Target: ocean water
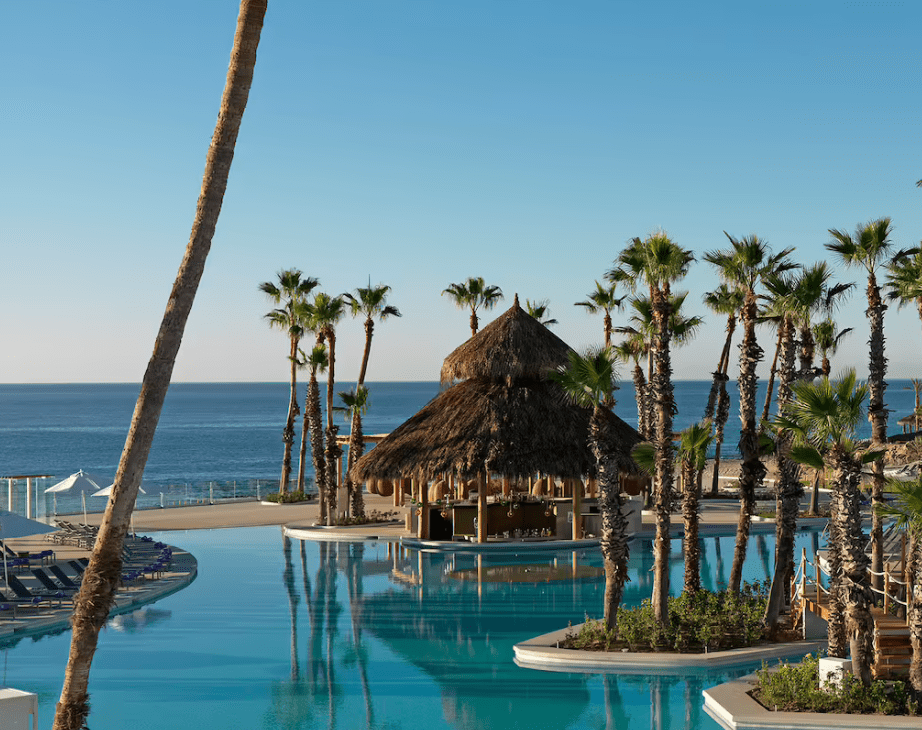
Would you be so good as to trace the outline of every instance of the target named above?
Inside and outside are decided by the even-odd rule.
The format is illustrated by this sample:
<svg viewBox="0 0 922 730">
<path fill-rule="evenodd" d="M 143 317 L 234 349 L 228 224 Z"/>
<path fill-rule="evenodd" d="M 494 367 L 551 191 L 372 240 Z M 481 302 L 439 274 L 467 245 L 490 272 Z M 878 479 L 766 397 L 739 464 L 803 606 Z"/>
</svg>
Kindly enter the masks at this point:
<svg viewBox="0 0 922 730">
<path fill-rule="evenodd" d="M 139 507 L 236 496 L 277 488 L 283 448 L 281 438 L 289 394 L 288 383 L 180 383 L 170 386 L 145 473 L 146 495 L 139 495 Z M 48 474 L 54 477 L 38 482 L 38 515 L 53 513 L 55 503 L 41 491 L 81 468 L 102 478 L 108 485 L 114 477 L 139 389 L 137 384 L 58 384 L 50 385 L 0 385 L 0 475 Z M 362 425 L 366 434 L 390 432 L 439 393 L 437 382 L 370 383 L 370 409 Z M 710 387 L 709 380 L 675 382 L 675 431 L 681 430 L 702 417 Z M 907 381 L 892 381 L 887 391 L 887 403 L 896 416 L 889 431 L 896 432 L 895 419 L 913 410 L 914 396 Z M 739 434 L 738 400 L 735 381 L 730 380 L 731 408 L 723 454 L 734 456 Z M 631 425 L 638 424 L 633 385 L 626 379 L 617 393 L 616 413 Z M 60 495 L 56 506 L 59 513 L 80 511 L 80 497 Z M 24 501 L 25 482 L 14 483 L 14 508 L 20 511 Z M 87 498 L 88 510 L 101 511 L 106 500 Z M 351 388 L 352 382 L 337 383 L 337 392 Z M 766 383 L 760 382 L 760 413 Z M 348 426 L 340 417 L 341 433 L 348 433 Z M 864 437 L 870 436 L 869 424 L 862 424 Z M 0 494 L 6 497 L 6 484 L 0 484 Z M 303 404 L 304 384 L 300 384 L 300 399 Z M 294 470 L 297 466 L 297 447 L 294 453 Z"/>
</svg>

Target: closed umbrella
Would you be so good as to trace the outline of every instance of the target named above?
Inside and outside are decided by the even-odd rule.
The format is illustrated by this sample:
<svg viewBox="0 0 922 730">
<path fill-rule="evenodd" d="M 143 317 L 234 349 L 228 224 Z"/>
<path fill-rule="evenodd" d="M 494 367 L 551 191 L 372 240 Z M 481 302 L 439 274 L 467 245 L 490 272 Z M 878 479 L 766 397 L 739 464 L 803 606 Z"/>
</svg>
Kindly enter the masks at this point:
<svg viewBox="0 0 922 730">
<path fill-rule="evenodd" d="M 84 518 L 84 525 L 87 521 L 86 504 L 85 498 L 87 493 L 95 493 L 102 489 L 101 485 L 108 480 L 101 479 L 81 470 L 67 478 L 45 490 L 45 493 L 66 493 L 81 494 Z M 55 503 L 55 514 L 56 512 L 56 501 Z"/>
<path fill-rule="evenodd" d="M 4 559 L 4 579 L 6 583 L 8 577 L 5 540 L 19 537 L 23 537 L 52 532 L 59 528 L 47 525 L 38 521 L 26 518 L 7 510 L 0 509 L 0 544 L 2 548 Z"/>
</svg>

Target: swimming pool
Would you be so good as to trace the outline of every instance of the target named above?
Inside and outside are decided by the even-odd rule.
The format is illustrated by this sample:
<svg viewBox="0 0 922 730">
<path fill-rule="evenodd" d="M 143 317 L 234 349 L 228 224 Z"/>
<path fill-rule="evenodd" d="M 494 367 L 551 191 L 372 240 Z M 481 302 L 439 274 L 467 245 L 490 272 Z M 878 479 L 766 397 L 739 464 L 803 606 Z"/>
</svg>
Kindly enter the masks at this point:
<svg viewBox="0 0 922 730">
<path fill-rule="evenodd" d="M 399 550 L 385 543 L 315 543 L 286 540 L 278 527 L 160 533 L 154 536 L 189 550 L 199 559 L 199 578 L 186 589 L 138 611 L 113 620 L 102 634 L 91 674 L 91 728 L 178 729 L 201 728 L 389 728 L 409 730 L 519 728 L 718 728 L 702 709 L 701 689 L 752 671 L 753 667 L 668 677 L 541 672 L 514 665 L 512 644 L 600 613 L 604 585 L 597 551 L 491 555 L 441 554 Z M 70 632 L 0 646 L 0 684 L 38 693 L 40 728 L 50 728 L 69 648 Z M 649 542 L 634 543 L 625 601 L 633 604 L 650 595 L 652 559 Z M 702 574 L 727 576 L 732 562 L 733 537 L 705 537 Z M 752 536 L 744 579 L 764 580 L 772 563 L 774 535 Z M 672 585 L 680 588 L 682 567 L 679 542 L 673 541 Z M 812 550 L 819 541 L 818 533 L 799 533 L 797 547 Z M 578 578 L 570 579 L 575 560 Z"/>
</svg>

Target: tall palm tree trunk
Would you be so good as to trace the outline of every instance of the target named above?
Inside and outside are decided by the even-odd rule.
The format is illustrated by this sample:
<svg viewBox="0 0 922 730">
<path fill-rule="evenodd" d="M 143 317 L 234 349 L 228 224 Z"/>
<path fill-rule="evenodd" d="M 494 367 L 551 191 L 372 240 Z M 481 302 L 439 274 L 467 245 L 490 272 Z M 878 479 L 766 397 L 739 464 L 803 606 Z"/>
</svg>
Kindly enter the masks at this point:
<svg viewBox="0 0 922 730">
<path fill-rule="evenodd" d="M 779 357 L 782 347 L 783 328 L 779 322 L 778 333 L 775 351 L 770 369 L 766 393 L 760 424 L 764 424 L 768 421 L 771 401 L 773 392 Z"/>
<path fill-rule="evenodd" d="M 647 433 L 646 410 L 646 381 L 643 370 L 638 363 L 635 362 L 633 377 L 638 416 L 638 431 L 642 436 Z"/>
<path fill-rule="evenodd" d="M 352 468 L 364 452 L 364 441 L 361 422 L 361 414 L 355 410 L 352 418 L 348 451 L 346 483 L 350 500 L 350 510 L 353 517 L 362 518 L 366 515 L 361 485 L 354 482 L 351 475 Z M 356 391 L 364 385 L 374 328 L 374 321 L 370 316 L 364 322 L 365 336 L 365 343 L 359 376 L 356 387 Z"/>
<path fill-rule="evenodd" d="M 327 479 L 326 475 L 327 467 L 325 453 L 324 437 L 319 386 L 315 370 L 313 370 L 308 385 L 305 406 L 305 422 L 303 428 L 310 433 L 312 458 L 315 474 L 315 485 L 318 491 L 318 497 L 320 505 L 320 524 L 326 524 L 327 509 L 326 490 Z"/>
<path fill-rule="evenodd" d="M 867 295 L 869 307 L 866 311 L 870 326 L 868 387 L 869 391 L 868 415 L 872 428 L 872 446 L 878 447 L 887 443 L 887 413 L 884 396 L 887 385 L 886 378 L 887 359 L 885 355 L 884 316 L 887 306 L 882 300 L 876 279 L 872 273 L 868 280 Z M 882 504 L 885 482 L 883 456 L 872 463 L 873 484 L 872 491 L 871 569 L 876 575 L 872 576 L 873 587 L 880 592 L 883 588 L 883 556 L 883 518 L 879 510 Z"/>
<path fill-rule="evenodd" d="M 360 484 L 353 482 L 351 475 L 351 470 L 354 465 L 363 454 L 364 450 L 364 440 L 363 436 L 361 415 L 356 408 L 352 416 L 346 478 L 346 482 L 350 499 L 350 509 L 352 517 L 361 518 L 365 516 L 365 510 L 363 493 Z"/>
<path fill-rule="evenodd" d="M 776 547 L 774 572 L 764 621 L 770 634 L 774 635 L 778 629 L 780 616 L 794 567 L 794 542 L 798 512 L 803 489 L 800 479 L 801 470 L 798 463 L 789 458 L 792 440 L 789 432 L 782 432 L 779 437 L 776 449 L 779 479 L 776 491 Z M 779 325 L 779 332 L 783 333 L 777 411 L 781 414 L 791 397 L 790 384 L 795 376 L 795 344 L 793 338 L 793 324 L 786 317 Z"/>
<path fill-rule="evenodd" d="M 829 585 L 829 617 L 827 623 L 827 635 L 828 655 L 832 657 L 845 658 L 848 653 L 848 645 L 846 633 L 844 594 L 842 588 L 843 565 L 842 546 L 842 536 L 840 520 L 836 519 L 836 514 L 844 509 L 841 503 L 841 490 L 834 489 L 830 497 L 830 511 L 828 553 L 828 562 L 830 574 Z"/>
<path fill-rule="evenodd" d="M 91 664 L 97 645 L 99 632 L 108 617 L 120 579 L 122 547 L 183 334 L 214 234 L 234 154 L 236 140 L 252 81 L 258 44 L 266 8 L 266 0 L 242 0 L 220 113 L 206 160 L 204 179 L 188 245 L 173 287 L 145 375 L 115 479 L 113 491 L 103 518 L 92 555 L 75 602 L 71 647 L 60 699 L 56 707 L 53 730 L 79 730 L 85 727 L 89 709 L 88 683 Z"/>
<path fill-rule="evenodd" d="M 740 444 L 742 463 L 739 483 L 741 504 L 734 555 L 728 587 L 732 592 L 740 592 L 743 564 L 745 560 L 752 516 L 755 504 L 755 494 L 767 471 L 760 454 L 755 402 L 757 385 L 756 367 L 763 354 L 762 348 L 757 344 L 755 332 L 756 300 L 754 291 L 748 290 L 743 308 L 744 336 L 741 346 L 739 385 L 741 429 Z"/>
<path fill-rule="evenodd" d="M 297 352 L 298 342 L 297 338 L 292 338 L 290 350 L 290 395 L 288 411 L 285 427 L 283 431 L 283 442 L 284 446 L 282 468 L 279 489 L 280 495 L 289 492 L 289 485 L 292 468 L 292 451 L 295 433 L 294 426 L 296 416 L 300 413 L 297 401 Z"/>
<path fill-rule="evenodd" d="M 654 542 L 654 586 L 652 600 L 655 619 L 662 625 L 668 622 L 669 564 L 670 544 L 670 523 L 673 495 L 673 454 L 672 429 L 674 404 L 671 379 L 670 334 L 669 320 L 671 313 L 671 307 L 668 286 L 656 290 L 653 300 L 653 311 L 656 334 L 654 345 L 655 370 L 652 383 L 656 409 L 654 498 L 654 507 L 656 518 L 656 532 Z"/>
<path fill-rule="evenodd" d="M 715 454 L 712 477 L 711 490 L 712 496 L 717 496 L 719 489 L 719 471 L 721 459 L 721 453 L 726 423 L 728 422 L 730 413 L 730 400 L 727 388 L 728 377 L 725 369 L 720 377 L 715 426 Z"/>
<path fill-rule="evenodd" d="M 833 518 L 838 522 L 838 532 L 841 538 L 843 601 L 845 605 L 846 634 L 849 641 L 853 672 L 865 686 L 871 683 L 871 669 L 874 658 L 873 640 L 874 628 L 871 613 L 872 597 L 868 577 L 869 560 L 865 550 L 866 540 L 862 528 L 861 504 L 859 487 L 861 467 L 859 460 L 848 454 L 834 449 L 832 456 L 836 471 L 836 488 L 839 508 Z"/>
<path fill-rule="evenodd" d="M 699 521 L 698 517 L 699 505 L 697 479 L 697 471 L 693 458 L 684 458 L 682 464 L 683 500 L 682 508 L 684 527 L 684 540 L 683 544 L 685 555 L 684 592 L 697 592 L 701 587 L 700 575 L 701 569 L 701 553 L 699 539 Z"/>
<path fill-rule="evenodd" d="M 618 469 L 606 446 L 610 441 L 608 425 L 601 407 L 597 405 L 594 409 L 590 425 L 590 446 L 596 460 L 601 520 L 601 543 L 606 581 L 604 604 L 604 623 L 611 630 L 617 629 L 617 613 L 622 599 L 624 586 L 627 579 L 629 548 L 627 540 L 627 521 L 623 511 L 618 480 Z"/>
<path fill-rule="evenodd" d="M 911 686 L 918 697 L 922 695 L 922 540 L 917 532 L 913 531 L 910 537 L 909 562 L 908 576 L 910 584 L 907 596 L 909 603 L 909 623 L 912 652 L 909 677 Z"/>
</svg>

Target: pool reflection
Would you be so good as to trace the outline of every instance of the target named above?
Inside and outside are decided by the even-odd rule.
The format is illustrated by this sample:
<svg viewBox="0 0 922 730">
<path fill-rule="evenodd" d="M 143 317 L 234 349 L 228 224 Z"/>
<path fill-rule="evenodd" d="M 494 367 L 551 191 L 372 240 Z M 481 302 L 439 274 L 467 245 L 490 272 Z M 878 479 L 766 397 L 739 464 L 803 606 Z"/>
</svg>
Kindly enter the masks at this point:
<svg viewBox="0 0 922 730">
<path fill-rule="evenodd" d="M 429 553 L 380 542 L 356 543 L 334 542 L 305 545 L 283 538 L 284 569 L 282 576 L 288 596 L 291 631 L 290 680 L 274 685 L 271 716 L 277 727 L 417 727 L 421 718 L 408 717 L 407 708 L 436 701 L 442 718 L 428 716 L 422 726 L 455 728 L 566 727 L 628 728 L 717 727 L 702 711 L 701 689 L 753 670 L 683 672 L 680 676 L 610 675 L 534 671 L 514 665 L 512 647 L 519 641 L 599 614 L 605 588 L 598 551 L 553 552 L 518 554 Z M 649 596 L 652 585 L 652 551 L 642 543 L 634 545 L 624 602 L 634 606 Z M 704 586 L 713 590 L 725 586 L 721 541 L 729 538 L 702 538 Z M 746 567 L 746 581 L 767 579 L 774 539 L 758 536 Z M 674 587 L 681 585 L 682 557 L 677 541 L 673 546 L 671 576 Z M 308 622 L 308 638 L 299 640 L 299 620 Z"/>
</svg>

